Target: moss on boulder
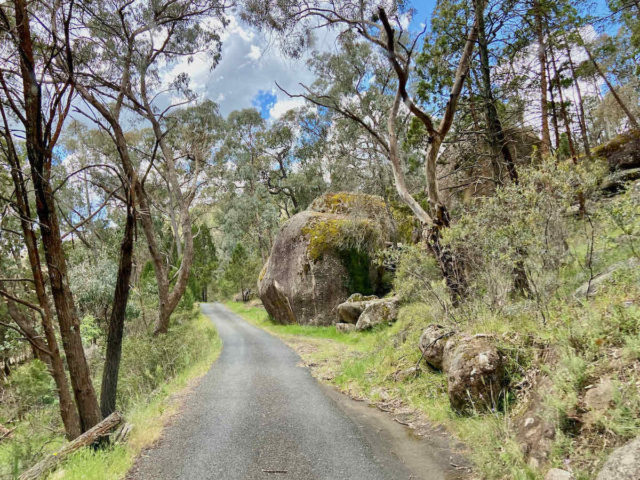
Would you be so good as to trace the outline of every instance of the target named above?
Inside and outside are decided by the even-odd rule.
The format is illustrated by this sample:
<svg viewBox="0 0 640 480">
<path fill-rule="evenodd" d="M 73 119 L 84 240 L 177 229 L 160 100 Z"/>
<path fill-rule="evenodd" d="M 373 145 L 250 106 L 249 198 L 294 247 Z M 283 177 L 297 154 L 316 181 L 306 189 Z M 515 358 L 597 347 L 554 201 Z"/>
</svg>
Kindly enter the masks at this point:
<svg viewBox="0 0 640 480">
<path fill-rule="evenodd" d="M 640 130 L 630 130 L 630 131 L 620 134 L 608 142 L 594 148 L 592 152 L 594 156 L 607 161 L 611 171 L 636 168 L 640 167 Z"/>
</svg>

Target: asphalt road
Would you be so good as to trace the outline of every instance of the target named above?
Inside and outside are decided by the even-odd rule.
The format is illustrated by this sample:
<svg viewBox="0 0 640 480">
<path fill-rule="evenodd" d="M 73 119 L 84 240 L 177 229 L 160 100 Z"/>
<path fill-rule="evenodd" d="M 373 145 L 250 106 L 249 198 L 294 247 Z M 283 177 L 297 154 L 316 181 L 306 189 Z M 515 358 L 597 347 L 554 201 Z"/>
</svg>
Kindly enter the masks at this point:
<svg viewBox="0 0 640 480">
<path fill-rule="evenodd" d="M 140 457 L 129 478 L 140 480 L 161 479 L 234 479 L 357 480 L 421 479 L 434 480 L 454 477 L 447 472 L 448 458 L 445 452 L 411 436 L 409 431 L 377 411 L 330 391 L 315 380 L 306 369 L 298 366 L 300 357 L 278 339 L 246 322 L 219 304 L 206 304 L 201 307 L 216 326 L 223 342 L 222 355 L 184 403 L 183 410 L 165 430 L 159 443 Z"/>
</svg>

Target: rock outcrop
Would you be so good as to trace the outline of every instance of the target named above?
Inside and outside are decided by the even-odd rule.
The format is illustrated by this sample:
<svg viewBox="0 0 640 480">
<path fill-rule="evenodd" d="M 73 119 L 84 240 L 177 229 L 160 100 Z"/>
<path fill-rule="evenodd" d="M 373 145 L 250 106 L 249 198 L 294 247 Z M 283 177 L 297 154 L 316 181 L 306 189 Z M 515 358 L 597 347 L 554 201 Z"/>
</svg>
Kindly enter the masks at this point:
<svg viewBox="0 0 640 480">
<path fill-rule="evenodd" d="M 451 406 L 457 413 L 464 413 L 490 411 L 497 408 L 502 397 L 505 376 L 504 363 L 504 358 L 496 346 L 492 336 L 479 334 L 472 336 L 462 335 L 453 337 L 448 340 L 444 348 L 442 366 L 447 378 L 448 385 L 447 390 Z"/>
<path fill-rule="evenodd" d="M 621 193 L 627 188 L 630 183 L 639 179 L 640 179 L 640 166 L 639 168 L 627 169 L 629 170 L 616 171 L 605 177 L 600 185 L 600 190 L 606 195 L 613 195 Z"/>
<path fill-rule="evenodd" d="M 315 200 L 309 209 L 295 215 L 284 224 L 275 239 L 271 254 L 260 275 L 258 283 L 259 295 L 267 311 L 277 322 L 315 325 L 328 325 L 336 323 L 336 307 L 354 292 L 377 292 L 381 290 L 381 272 L 370 260 L 374 252 L 393 239 L 394 224 L 381 198 L 362 194 L 337 193 L 325 195 Z"/>
<path fill-rule="evenodd" d="M 398 314 L 398 297 L 379 298 L 374 295 L 367 296 L 357 293 L 352 295 L 344 302 L 337 306 L 338 321 L 342 323 L 335 324 L 337 329 L 339 324 L 354 324 L 355 329 L 359 331 L 366 330 L 380 324 L 396 322 Z"/>
<path fill-rule="evenodd" d="M 606 461 L 603 467 L 596 478 L 596 480 L 637 480 L 640 476 L 640 436 L 634 440 L 613 451 Z"/>
<path fill-rule="evenodd" d="M 640 167 L 640 131 L 634 130 L 619 135 L 607 143 L 594 148 L 593 153 L 597 156 L 606 160 L 611 171 L 618 170 L 635 168 Z"/>
<path fill-rule="evenodd" d="M 460 335 L 442 325 L 432 324 L 423 331 L 418 344 L 423 359 L 432 367 L 445 373 L 448 385 L 447 390 L 452 409 L 461 414 L 496 410 L 504 394 L 505 378 L 504 357 L 496 345 L 494 337 L 490 335 Z"/>
</svg>

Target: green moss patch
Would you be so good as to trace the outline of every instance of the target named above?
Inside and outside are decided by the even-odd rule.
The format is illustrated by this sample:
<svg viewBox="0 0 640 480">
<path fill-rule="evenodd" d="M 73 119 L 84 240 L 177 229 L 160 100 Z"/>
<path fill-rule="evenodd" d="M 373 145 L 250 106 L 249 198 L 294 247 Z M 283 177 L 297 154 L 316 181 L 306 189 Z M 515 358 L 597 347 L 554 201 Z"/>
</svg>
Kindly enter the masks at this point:
<svg viewBox="0 0 640 480">
<path fill-rule="evenodd" d="M 302 233 L 309 239 L 308 255 L 311 260 L 316 261 L 325 253 L 331 251 L 340 252 L 354 249 L 369 253 L 380 247 L 382 235 L 374 222 L 368 219 L 356 218 L 326 218 L 318 217 L 310 221 L 306 226 L 302 228 Z"/>
</svg>

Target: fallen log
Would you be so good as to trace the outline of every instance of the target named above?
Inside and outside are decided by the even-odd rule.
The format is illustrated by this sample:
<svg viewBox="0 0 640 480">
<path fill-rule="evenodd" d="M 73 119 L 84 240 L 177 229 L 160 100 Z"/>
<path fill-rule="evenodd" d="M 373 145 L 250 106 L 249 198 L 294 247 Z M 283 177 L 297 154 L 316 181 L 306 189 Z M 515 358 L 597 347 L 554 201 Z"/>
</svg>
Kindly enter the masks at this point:
<svg viewBox="0 0 640 480">
<path fill-rule="evenodd" d="M 122 415 L 118 412 L 114 412 L 106 418 L 86 432 L 64 446 L 58 451 L 48 456 L 38 463 L 20 475 L 18 480 L 36 480 L 43 477 L 56 467 L 58 463 L 63 460 L 75 451 L 83 447 L 89 446 L 108 434 L 120 424 L 123 420 Z"/>
</svg>

